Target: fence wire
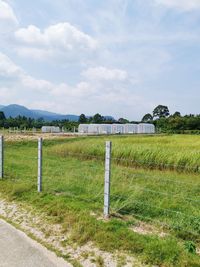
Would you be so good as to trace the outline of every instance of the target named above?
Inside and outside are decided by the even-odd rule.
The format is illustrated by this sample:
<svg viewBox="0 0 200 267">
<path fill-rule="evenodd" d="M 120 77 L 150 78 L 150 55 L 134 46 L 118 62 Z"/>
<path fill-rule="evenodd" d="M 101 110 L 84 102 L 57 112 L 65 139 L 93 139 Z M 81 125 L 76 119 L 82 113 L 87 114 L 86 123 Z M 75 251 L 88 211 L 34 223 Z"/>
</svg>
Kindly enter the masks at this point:
<svg viewBox="0 0 200 267">
<path fill-rule="evenodd" d="M 118 157 L 112 157 L 112 169 L 111 192 L 111 210 L 115 213 L 125 214 L 125 210 L 130 215 L 136 218 L 159 224 L 170 229 L 178 230 L 178 225 L 185 232 L 198 236 L 200 233 L 200 195 L 200 191 L 196 189 L 200 187 L 200 183 L 185 181 L 178 179 L 147 175 L 143 175 L 137 174 L 137 169 L 134 169 L 135 165 L 140 164 L 147 164 L 147 168 L 152 164 L 157 164 L 157 169 L 169 167 L 186 169 L 187 166 L 141 161 Z M 67 151 L 63 151 L 59 154 L 53 154 L 44 144 L 43 153 L 43 191 L 58 197 L 62 197 L 69 198 L 73 201 L 77 201 L 87 203 L 93 208 L 97 208 L 101 210 L 103 205 L 104 183 L 104 157 L 100 155 L 94 155 L 83 153 L 75 153 Z M 37 146 L 29 148 L 24 147 L 24 153 L 16 147 L 13 149 L 11 143 L 9 146 L 5 146 L 5 178 L 15 183 L 24 182 L 27 186 L 26 190 L 35 190 L 37 181 Z M 166 183 L 170 183 L 172 187 L 171 191 L 167 191 Z M 188 210 L 180 210 L 182 205 L 187 204 Z M 195 166 L 187 170 L 195 170 L 199 171 L 199 166 Z M 177 221 L 177 225 L 174 227 L 174 217 Z M 158 206 L 153 202 L 159 201 Z M 117 165 L 122 162 L 126 164 Z M 196 224 L 191 224 L 194 220 Z M 150 214 L 148 217 L 146 213 Z M 193 211 L 195 215 L 192 215 Z"/>
</svg>

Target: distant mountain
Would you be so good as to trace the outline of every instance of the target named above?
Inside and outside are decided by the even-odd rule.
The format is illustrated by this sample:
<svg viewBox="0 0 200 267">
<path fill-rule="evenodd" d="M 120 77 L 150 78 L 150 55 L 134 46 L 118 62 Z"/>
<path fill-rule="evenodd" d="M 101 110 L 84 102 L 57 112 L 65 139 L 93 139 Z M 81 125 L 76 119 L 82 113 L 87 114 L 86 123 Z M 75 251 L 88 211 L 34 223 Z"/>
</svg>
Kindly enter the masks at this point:
<svg viewBox="0 0 200 267">
<path fill-rule="evenodd" d="M 7 118 L 10 117 L 14 117 L 12 118 L 19 116 L 19 115 L 28 117 L 35 118 L 35 113 L 23 106 L 18 105 L 14 104 L 6 106 L 5 106 L 0 110 L 4 112 L 4 113 Z"/>
<path fill-rule="evenodd" d="M 37 119 L 42 118 L 46 121 L 61 120 L 78 121 L 79 117 L 78 115 L 69 114 L 65 115 L 42 110 L 29 109 L 23 106 L 15 104 L 13 104 L 6 106 L 0 105 L 0 111 L 3 111 L 6 117 L 6 118 L 11 117 L 16 118 L 14 117 L 20 116 L 24 116 L 30 118 Z M 109 119 L 114 120 L 114 118 L 110 116 L 105 116 L 106 119 Z M 91 116 L 87 116 L 88 118 Z"/>
<path fill-rule="evenodd" d="M 30 110 L 33 112 L 38 116 L 43 118 L 48 121 L 57 120 L 66 120 L 64 119 L 71 121 L 78 121 L 79 117 L 78 115 L 69 114 L 65 115 L 55 113 L 47 111 L 39 110 Z"/>
<path fill-rule="evenodd" d="M 45 116 L 58 116 L 59 114 L 47 111 L 39 110 L 33 110 L 32 108 L 32 111 Z"/>
<path fill-rule="evenodd" d="M 80 116 L 68 114 L 70 115 L 64 115 L 46 111 L 40 110 L 32 110 L 20 105 L 12 104 L 7 106 L 1 106 L 0 104 L 0 111 L 3 111 L 6 117 L 6 118 L 11 117 L 15 118 L 15 117 L 19 116 L 23 116 L 28 117 L 35 119 L 42 118 L 47 121 L 58 120 L 63 120 L 65 119 L 71 121 L 78 121 L 79 117 Z"/>
</svg>

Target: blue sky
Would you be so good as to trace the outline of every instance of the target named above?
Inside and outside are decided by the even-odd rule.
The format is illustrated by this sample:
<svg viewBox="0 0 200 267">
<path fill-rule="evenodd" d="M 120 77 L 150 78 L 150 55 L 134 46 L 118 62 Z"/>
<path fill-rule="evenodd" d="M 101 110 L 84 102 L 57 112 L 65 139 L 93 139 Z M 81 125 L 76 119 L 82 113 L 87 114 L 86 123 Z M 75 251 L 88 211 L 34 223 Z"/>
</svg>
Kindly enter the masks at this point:
<svg viewBox="0 0 200 267">
<path fill-rule="evenodd" d="M 105 115 L 112 115 L 117 118 L 124 117 L 134 120 L 139 119 L 147 112 L 151 112 L 156 105 L 161 104 L 168 105 L 172 113 L 178 110 L 183 114 L 190 113 L 200 113 L 199 107 L 200 93 L 200 0 L 97 0 L 37 0 L 33 1 L 21 0 L 0 0 L 0 103 L 5 105 L 15 103 L 36 109 L 44 109 L 65 114 L 78 114 L 83 113 L 90 115 L 98 112 Z"/>
</svg>

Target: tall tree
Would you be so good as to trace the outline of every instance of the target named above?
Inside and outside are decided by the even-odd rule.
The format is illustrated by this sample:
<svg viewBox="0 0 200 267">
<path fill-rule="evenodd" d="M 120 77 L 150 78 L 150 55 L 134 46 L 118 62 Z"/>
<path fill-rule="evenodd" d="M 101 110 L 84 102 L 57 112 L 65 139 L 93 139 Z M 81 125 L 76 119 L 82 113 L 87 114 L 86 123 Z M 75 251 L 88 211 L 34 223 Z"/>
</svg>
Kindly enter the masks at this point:
<svg viewBox="0 0 200 267">
<path fill-rule="evenodd" d="M 99 123 L 103 122 L 104 118 L 104 117 L 99 114 L 100 113 L 98 113 L 94 115 L 92 119 L 92 122 L 95 123 Z"/>
<path fill-rule="evenodd" d="M 6 119 L 5 115 L 3 111 L 0 111 L 0 120 L 5 120 Z"/>
<path fill-rule="evenodd" d="M 168 107 L 163 105 L 159 105 L 154 109 L 153 113 L 153 117 L 156 118 L 156 117 L 161 118 L 165 118 L 169 116 L 170 115 Z"/>
<path fill-rule="evenodd" d="M 148 113 L 144 115 L 142 119 L 142 122 L 149 122 L 153 120 L 153 116 L 149 113 Z"/>
<path fill-rule="evenodd" d="M 82 123 L 86 123 L 87 122 L 87 118 L 86 118 L 85 114 L 81 114 L 79 117 L 79 122 Z"/>
</svg>

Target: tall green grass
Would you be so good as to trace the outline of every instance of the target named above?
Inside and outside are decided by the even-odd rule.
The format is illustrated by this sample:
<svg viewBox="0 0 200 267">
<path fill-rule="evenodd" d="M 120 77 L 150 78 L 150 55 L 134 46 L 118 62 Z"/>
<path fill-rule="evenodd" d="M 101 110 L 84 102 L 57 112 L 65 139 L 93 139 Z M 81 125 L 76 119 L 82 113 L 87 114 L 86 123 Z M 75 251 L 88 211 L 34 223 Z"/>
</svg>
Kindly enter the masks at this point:
<svg viewBox="0 0 200 267">
<path fill-rule="evenodd" d="M 167 169 L 177 170 L 181 171 L 198 172 L 200 171 L 200 137 L 198 136 L 183 135 L 155 136 L 138 136 L 116 136 L 81 138 L 74 139 L 73 141 L 54 147 L 52 153 L 65 155 L 70 154 L 79 154 L 83 157 L 86 158 L 90 156 L 99 157 L 104 157 L 104 146 L 105 140 L 109 140 L 113 141 L 113 151 L 112 153 L 113 161 L 121 165 L 132 166 L 139 166 L 148 168 Z"/>
</svg>

